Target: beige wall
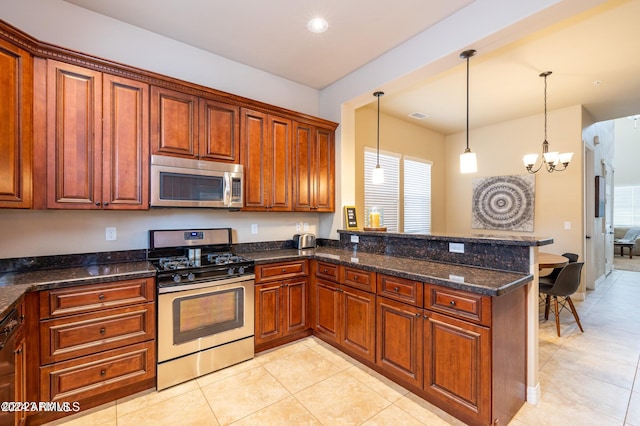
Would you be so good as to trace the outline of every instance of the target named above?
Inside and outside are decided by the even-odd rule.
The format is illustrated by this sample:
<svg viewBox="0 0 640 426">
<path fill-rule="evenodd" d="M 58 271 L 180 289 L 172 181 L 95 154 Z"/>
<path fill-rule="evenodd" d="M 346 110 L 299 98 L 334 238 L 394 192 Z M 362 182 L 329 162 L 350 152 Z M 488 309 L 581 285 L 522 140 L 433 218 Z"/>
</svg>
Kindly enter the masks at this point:
<svg viewBox="0 0 640 426">
<path fill-rule="evenodd" d="M 422 159 L 432 161 L 432 220 L 431 227 L 432 233 L 443 233 L 446 227 L 445 206 L 445 137 L 440 134 L 400 120 L 391 116 L 380 113 L 380 150 Z M 355 125 L 355 190 L 359 224 L 364 224 L 364 147 L 376 148 L 377 132 L 377 110 L 370 108 L 364 107 L 356 110 Z M 402 197 L 402 180 L 400 181 L 400 197 Z M 402 219 L 402 202 L 400 208 L 400 216 Z"/>
<path fill-rule="evenodd" d="M 471 130 L 469 140 L 471 150 L 477 153 L 478 173 L 461 175 L 458 168 L 459 156 L 465 149 L 465 132 L 446 137 L 446 180 L 446 232 L 450 234 L 469 234 L 522 235 L 544 237 L 553 237 L 554 245 L 544 247 L 543 251 L 556 253 L 573 252 L 583 257 L 583 153 L 581 133 L 582 125 L 582 109 L 579 105 L 567 108 L 548 112 L 548 140 L 553 151 L 571 151 L 575 154 L 567 171 L 550 173 L 542 170 L 535 174 L 535 196 L 534 231 L 530 233 L 475 229 L 471 228 L 472 202 L 472 182 L 475 177 L 514 175 L 527 174 L 522 161 L 522 155 L 529 153 L 540 153 L 544 135 L 544 123 L 542 114 Z M 565 222 L 570 222 L 572 229 L 565 229 Z"/>
</svg>

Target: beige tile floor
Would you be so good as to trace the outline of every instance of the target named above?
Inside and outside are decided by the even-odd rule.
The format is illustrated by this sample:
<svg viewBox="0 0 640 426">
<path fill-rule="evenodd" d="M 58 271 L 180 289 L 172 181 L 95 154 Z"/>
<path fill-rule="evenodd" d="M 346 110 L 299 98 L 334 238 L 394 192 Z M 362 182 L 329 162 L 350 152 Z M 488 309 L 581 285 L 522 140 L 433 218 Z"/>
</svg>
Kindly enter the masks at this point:
<svg viewBox="0 0 640 426">
<path fill-rule="evenodd" d="M 251 360 L 160 392 L 148 391 L 108 404 L 51 424 L 139 426 L 144 425 L 439 425 L 458 425 L 462 423 L 316 338 L 311 337 L 257 356 Z M 562 312 L 561 338 L 556 337 L 554 320 L 540 322 L 540 378 L 543 399 L 536 406 L 525 404 L 510 425 L 640 425 L 640 378 L 636 386 L 640 349 L 640 272 L 615 271 L 594 291 L 588 292 L 586 300 L 576 303 L 585 331 L 581 334 L 569 312 Z"/>
</svg>

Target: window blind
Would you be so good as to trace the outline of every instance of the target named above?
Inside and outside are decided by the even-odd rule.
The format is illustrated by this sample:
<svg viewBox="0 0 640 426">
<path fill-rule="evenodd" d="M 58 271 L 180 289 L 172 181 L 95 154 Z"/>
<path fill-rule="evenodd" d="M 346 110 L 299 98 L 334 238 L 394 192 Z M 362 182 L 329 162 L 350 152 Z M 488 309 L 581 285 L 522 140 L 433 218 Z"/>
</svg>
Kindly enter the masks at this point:
<svg viewBox="0 0 640 426">
<path fill-rule="evenodd" d="M 404 173 L 404 232 L 409 233 L 430 233 L 431 229 L 431 163 L 421 160 L 405 158 L 403 163 Z"/>
<path fill-rule="evenodd" d="M 640 226 L 640 186 L 627 186 L 623 187 L 614 187 L 614 226 L 625 227 Z"/>
<path fill-rule="evenodd" d="M 369 148 L 365 148 L 364 159 L 365 157 L 364 165 L 365 183 L 364 187 L 365 195 L 365 226 L 369 226 L 369 213 L 372 207 L 376 207 L 382 211 L 382 226 L 386 227 L 388 232 L 398 232 L 399 214 L 399 166 L 400 156 L 389 153 L 380 153 L 379 159 L 380 165 L 384 170 L 384 183 L 377 185 L 372 184 L 372 172 L 376 165 L 376 150 Z"/>
</svg>

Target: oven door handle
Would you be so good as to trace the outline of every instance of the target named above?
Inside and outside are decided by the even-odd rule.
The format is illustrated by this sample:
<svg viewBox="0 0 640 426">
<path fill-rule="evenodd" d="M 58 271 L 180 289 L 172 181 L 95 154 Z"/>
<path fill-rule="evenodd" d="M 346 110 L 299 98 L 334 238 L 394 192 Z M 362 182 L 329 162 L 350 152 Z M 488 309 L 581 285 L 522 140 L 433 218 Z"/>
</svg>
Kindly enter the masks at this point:
<svg viewBox="0 0 640 426">
<path fill-rule="evenodd" d="M 214 288 L 226 285 L 255 279 L 255 274 L 245 274 L 240 276 L 226 278 L 218 280 L 212 280 L 188 284 L 172 285 L 158 288 L 158 293 L 163 294 L 205 288 Z"/>
</svg>

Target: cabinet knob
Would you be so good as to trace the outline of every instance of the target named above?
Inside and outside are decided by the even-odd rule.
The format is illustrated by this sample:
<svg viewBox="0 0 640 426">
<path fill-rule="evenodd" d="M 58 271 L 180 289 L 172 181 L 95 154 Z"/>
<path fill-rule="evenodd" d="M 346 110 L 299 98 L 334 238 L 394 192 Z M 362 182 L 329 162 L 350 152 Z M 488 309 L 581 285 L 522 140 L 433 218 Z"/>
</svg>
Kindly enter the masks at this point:
<svg viewBox="0 0 640 426">
<path fill-rule="evenodd" d="M 395 287 L 394 290 L 395 292 L 399 292 L 399 288 L 397 287 Z"/>
<path fill-rule="evenodd" d="M 99 332 L 100 332 L 101 335 L 104 335 L 106 331 L 107 330 L 103 327 L 104 328 L 101 328 Z"/>
<path fill-rule="evenodd" d="M 100 375 L 103 376 L 107 375 L 106 374 L 106 370 L 104 369 L 100 371 Z"/>
<path fill-rule="evenodd" d="M 98 296 L 99 300 L 104 300 L 105 296 L 104 294 L 101 294 Z"/>
<path fill-rule="evenodd" d="M 286 273 L 286 269 L 284 268 L 283 267 L 281 272 L 283 273 Z"/>
<path fill-rule="evenodd" d="M 421 317 L 421 313 L 417 312 L 419 313 L 416 313 L 416 317 L 419 317 L 417 318 Z"/>
<path fill-rule="evenodd" d="M 95 204 L 96 206 L 100 206 L 102 204 L 98 201 L 96 201 Z"/>
<path fill-rule="evenodd" d="M 326 274 L 327 272 L 328 274 L 328 270 L 327 269 L 323 269 L 322 272 Z"/>
<path fill-rule="evenodd" d="M 423 317 L 424 319 L 428 319 L 428 317 L 425 313 Z"/>
<path fill-rule="evenodd" d="M 18 355 L 22 353 L 22 348 L 20 348 L 16 350 L 15 353 L 16 354 Z"/>
<path fill-rule="evenodd" d="M 455 306 L 456 304 L 457 303 L 453 300 L 452 300 L 448 303 L 452 306 Z"/>
<path fill-rule="evenodd" d="M 110 204 L 108 202 L 103 202 L 105 203 L 102 205 L 107 206 Z"/>
<path fill-rule="evenodd" d="M 357 275 L 353 277 L 353 280 L 356 281 L 358 280 L 358 276 Z"/>
</svg>

